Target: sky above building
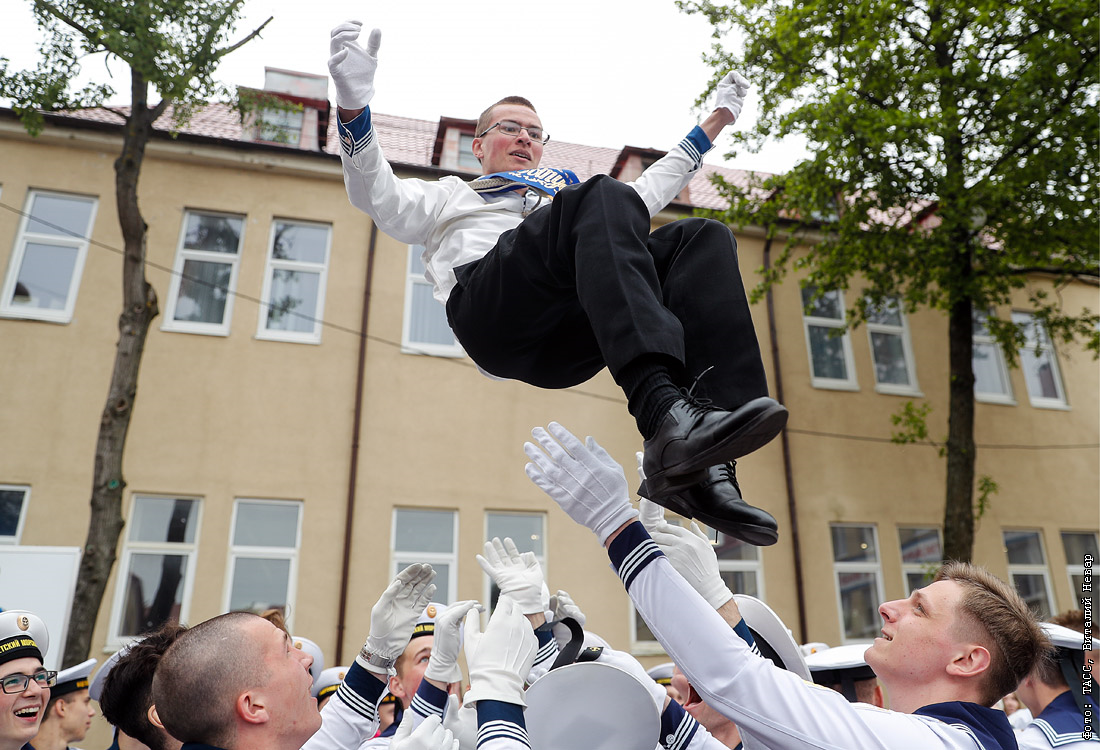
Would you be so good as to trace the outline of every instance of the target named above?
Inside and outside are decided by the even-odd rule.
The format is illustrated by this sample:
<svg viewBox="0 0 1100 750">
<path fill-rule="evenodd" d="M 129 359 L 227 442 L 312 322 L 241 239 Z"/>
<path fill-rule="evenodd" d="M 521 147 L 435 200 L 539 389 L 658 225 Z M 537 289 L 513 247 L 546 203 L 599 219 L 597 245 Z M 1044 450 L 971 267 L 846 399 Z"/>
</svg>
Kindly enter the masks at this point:
<svg viewBox="0 0 1100 750">
<path fill-rule="evenodd" d="M 666 150 L 679 141 L 710 109 L 700 112 L 692 106 L 714 72 L 701 60 L 713 43 L 712 30 L 704 18 L 679 12 L 673 0 L 559 0 L 555 2 L 420 0 L 386 3 L 340 0 L 247 0 L 233 39 L 239 40 L 272 16 L 261 36 L 223 59 L 216 76 L 224 84 L 263 88 L 265 67 L 327 75 L 330 29 L 345 19 L 355 19 L 382 30 L 374 110 L 431 121 L 443 116 L 474 119 L 486 105 L 506 95 L 524 95 L 535 103 L 547 132 L 556 140 L 613 148 L 627 145 Z M 31 14 L 32 0 L 4 0 L 3 21 L 0 25 L 0 52 L 15 70 L 36 65 L 40 35 Z M 741 153 L 734 159 L 724 158 L 732 143 L 723 136 L 705 160 L 732 168 L 784 172 L 806 154 L 802 146 L 792 142 L 771 144 L 758 154 Z M 81 81 L 110 82 L 119 93 L 113 100 L 124 104 L 127 84 L 124 65 L 97 55 L 85 60 Z M 742 117 L 742 127 L 752 123 L 759 103 L 757 90 L 751 90 Z M 724 39 L 725 46 L 735 46 L 736 40 Z"/>
</svg>

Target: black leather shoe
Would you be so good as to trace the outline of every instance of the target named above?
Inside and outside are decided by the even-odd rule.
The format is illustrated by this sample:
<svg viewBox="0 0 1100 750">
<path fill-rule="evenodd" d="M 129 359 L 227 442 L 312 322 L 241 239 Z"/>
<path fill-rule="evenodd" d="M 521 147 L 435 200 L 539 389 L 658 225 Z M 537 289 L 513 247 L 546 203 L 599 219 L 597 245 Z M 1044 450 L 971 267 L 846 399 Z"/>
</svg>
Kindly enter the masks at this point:
<svg viewBox="0 0 1100 750">
<path fill-rule="evenodd" d="M 734 468 L 734 462 L 724 464 L 708 468 L 702 481 L 678 492 L 656 499 L 651 500 L 687 518 L 694 518 L 727 535 L 755 546 L 769 546 L 777 542 L 777 521 L 768 512 L 750 505 L 742 499 Z M 638 494 L 646 496 L 647 482 L 643 482 Z"/>
<path fill-rule="evenodd" d="M 705 470 L 753 452 L 773 439 L 787 423 L 788 411 L 772 398 L 762 397 L 750 401 L 732 412 L 717 409 L 689 395 L 675 403 L 662 421 L 654 438 L 644 441 L 643 469 L 650 494 L 646 496 L 655 502 L 662 497 L 705 481 Z"/>
</svg>

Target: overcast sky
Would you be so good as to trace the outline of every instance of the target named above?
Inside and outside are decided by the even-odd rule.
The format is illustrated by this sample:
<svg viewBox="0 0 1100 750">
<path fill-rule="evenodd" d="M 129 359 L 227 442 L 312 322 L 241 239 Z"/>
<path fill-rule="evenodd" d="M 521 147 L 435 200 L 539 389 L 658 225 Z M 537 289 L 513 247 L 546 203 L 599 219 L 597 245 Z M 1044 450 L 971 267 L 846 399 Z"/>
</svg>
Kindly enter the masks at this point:
<svg viewBox="0 0 1100 750">
<path fill-rule="evenodd" d="M 234 42 L 274 15 L 261 36 L 225 58 L 216 75 L 222 83 L 262 88 L 265 66 L 327 75 L 329 30 L 342 20 L 355 19 L 383 30 L 374 111 L 432 121 L 442 116 L 474 119 L 487 104 L 506 95 L 519 94 L 534 101 L 547 132 L 556 140 L 612 148 L 626 145 L 669 149 L 701 118 L 691 105 L 712 74 L 700 59 L 712 43 L 710 27 L 703 18 L 680 13 L 673 0 L 476 0 L 410 0 L 375 3 L 362 0 L 246 0 L 244 17 L 237 26 Z M 39 35 L 31 14 L 31 0 L 4 0 L 0 25 L 0 54 L 10 59 L 12 69 L 30 68 L 36 64 Z M 785 172 L 804 152 L 793 144 L 776 144 L 758 154 L 742 154 L 732 162 L 722 159 L 731 142 L 721 137 L 706 161 L 735 168 Z M 117 60 L 108 67 L 100 55 L 84 63 L 84 79 L 113 83 L 123 103 L 126 90 L 125 68 Z M 757 103 L 755 92 L 750 92 L 743 115 L 745 125 L 752 121 Z"/>
</svg>

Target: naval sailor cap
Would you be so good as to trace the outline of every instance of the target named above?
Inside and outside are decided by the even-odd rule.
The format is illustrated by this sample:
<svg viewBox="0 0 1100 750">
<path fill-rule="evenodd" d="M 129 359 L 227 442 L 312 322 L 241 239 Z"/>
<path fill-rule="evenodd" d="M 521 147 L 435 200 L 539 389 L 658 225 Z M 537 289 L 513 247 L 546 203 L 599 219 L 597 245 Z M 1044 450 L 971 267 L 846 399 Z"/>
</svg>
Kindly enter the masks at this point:
<svg viewBox="0 0 1100 750">
<path fill-rule="evenodd" d="M 673 674 L 674 664 L 671 662 L 666 662 L 655 666 L 647 670 L 647 674 L 659 684 L 664 685 L 670 685 Z"/>
<path fill-rule="evenodd" d="M 774 611 L 760 599 L 742 594 L 734 594 L 734 599 L 745 623 L 752 635 L 761 654 L 779 667 L 794 673 L 806 681 L 813 681 L 799 646 L 794 640 L 790 631 Z"/>
<path fill-rule="evenodd" d="M 294 647 L 310 655 L 313 660 L 309 670 L 314 684 L 312 690 L 316 690 L 318 681 L 324 669 L 324 656 L 322 651 L 318 644 L 307 638 L 299 636 L 291 635 L 291 641 Z"/>
<path fill-rule="evenodd" d="M 51 699 L 67 694 L 90 688 L 90 676 L 97 662 L 96 658 L 91 658 L 81 663 L 58 672 L 56 683 L 51 689 Z"/>
<path fill-rule="evenodd" d="M 48 631 L 42 619 L 29 611 L 21 610 L 7 610 L 0 613 L 0 664 L 20 658 L 31 657 L 43 661 L 48 650 L 49 640 Z"/>
</svg>

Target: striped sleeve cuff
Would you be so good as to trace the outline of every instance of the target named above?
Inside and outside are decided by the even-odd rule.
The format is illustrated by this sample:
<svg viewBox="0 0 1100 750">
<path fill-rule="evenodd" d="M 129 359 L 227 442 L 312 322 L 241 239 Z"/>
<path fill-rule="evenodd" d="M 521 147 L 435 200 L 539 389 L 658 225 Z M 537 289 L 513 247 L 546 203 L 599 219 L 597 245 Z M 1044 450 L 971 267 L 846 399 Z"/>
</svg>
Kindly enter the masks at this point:
<svg viewBox="0 0 1100 750">
<path fill-rule="evenodd" d="M 442 718 L 447 701 L 448 693 L 429 683 L 428 679 L 422 679 L 420 684 L 411 702 L 410 707 L 415 713 L 425 718 L 434 715 Z"/>
<path fill-rule="evenodd" d="M 634 579 L 643 568 L 654 560 L 664 555 L 639 521 L 635 521 L 625 528 L 609 546 L 608 551 L 613 567 L 628 590 Z"/>
<path fill-rule="evenodd" d="M 556 657 L 559 651 L 550 623 L 547 623 L 534 630 L 539 646 L 534 659 L 533 666 L 538 666 L 548 662 L 552 662 Z"/>
<path fill-rule="evenodd" d="M 336 698 L 340 700 L 356 713 L 373 722 L 377 721 L 377 706 L 385 689 L 385 683 L 357 663 L 352 663 L 343 681 L 336 692 Z"/>
<path fill-rule="evenodd" d="M 693 169 L 697 169 L 701 166 L 703 155 L 711 149 L 713 145 L 707 135 L 699 126 L 695 126 L 692 131 L 677 145 L 692 159 L 693 165 Z"/>
<path fill-rule="evenodd" d="M 529 749 L 530 743 L 525 726 L 522 706 L 495 700 L 479 700 L 476 704 L 479 728 L 477 738 L 477 747 L 491 750 L 495 743 L 504 740 L 500 747 L 515 747 L 518 742 Z"/>
<path fill-rule="evenodd" d="M 668 750 L 683 750 L 687 748 L 699 727 L 698 722 L 684 710 L 682 706 L 673 699 L 665 709 L 661 717 L 660 745 Z"/>
<path fill-rule="evenodd" d="M 733 627 L 735 632 L 750 648 L 753 653 L 759 656 L 762 655 L 749 628 L 743 618 Z"/>
<path fill-rule="evenodd" d="M 356 156 L 373 142 L 374 134 L 369 108 L 365 108 L 362 113 L 348 123 L 344 123 L 337 117 L 339 139 L 343 152 L 350 157 Z"/>
</svg>

